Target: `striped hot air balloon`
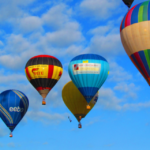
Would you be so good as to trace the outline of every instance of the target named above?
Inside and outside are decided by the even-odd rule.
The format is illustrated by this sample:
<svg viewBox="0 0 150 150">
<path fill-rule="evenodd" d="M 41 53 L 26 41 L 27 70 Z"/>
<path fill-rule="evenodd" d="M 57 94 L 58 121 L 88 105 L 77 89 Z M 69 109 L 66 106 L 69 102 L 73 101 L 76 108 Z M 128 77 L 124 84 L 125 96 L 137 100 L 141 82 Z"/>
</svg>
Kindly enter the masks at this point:
<svg viewBox="0 0 150 150">
<path fill-rule="evenodd" d="M 136 5 L 129 10 L 123 19 L 121 23 L 120 30 L 120 34 L 122 43 L 125 50 L 128 55 L 133 63 L 146 80 L 150 86 L 150 1 L 146 1 Z"/>
<path fill-rule="evenodd" d="M 45 99 L 50 90 L 51 90 L 60 78 L 63 72 L 63 70 L 61 62 L 56 58 L 52 56 L 48 55 L 39 55 L 31 58 L 27 63 L 25 67 L 25 71 L 27 79 L 28 79 L 33 86 L 40 94 L 43 98 L 42 104 L 44 105 L 46 104 Z"/>
<path fill-rule="evenodd" d="M 68 70 L 70 77 L 71 78 L 73 82 L 85 98 L 88 104 L 90 102 L 94 96 L 103 84 L 107 78 L 109 71 L 109 65 L 105 58 L 102 57 L 102 56 L 95 54 L 83 54 L 78 56 L 77 56 L 71 60 L 71 61 L 69 64 Z M 87 105 L 87 109 L 90 109 L 90 107 L 91 106 Z"/>
<path fill-rule="evenodd" d="M 28 99 L 25 94 L 24 94 L 21 92 L 17 90 L 9 90 L 2 92 L 0 95 L 0 116 L 3 121 L 7 126 L 10 130 L 12 132 L 14 130 L 18 123 L 19 123 L 26 113 L 28 109 L 29 103 Z M 12 137 L 12 133 L 11 132 L 10 137 Z"/>
</svg>

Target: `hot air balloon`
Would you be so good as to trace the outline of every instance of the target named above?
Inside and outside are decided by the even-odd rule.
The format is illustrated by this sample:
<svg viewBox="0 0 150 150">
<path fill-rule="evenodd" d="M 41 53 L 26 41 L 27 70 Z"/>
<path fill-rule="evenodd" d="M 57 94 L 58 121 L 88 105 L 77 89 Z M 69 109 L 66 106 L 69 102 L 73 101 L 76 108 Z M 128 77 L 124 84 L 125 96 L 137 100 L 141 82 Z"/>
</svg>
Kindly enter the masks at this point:
<svg viewBox="0 0 150 150">
<path fill-rule="evenodd" d="M 128 8 L 130 8 L 134 0 L 121 0 L 123 1 L 125 5 L 127 5 Z"/>
<path fill-rule="evenodd" d="M 52 56 L 48 55 L 39 55 L 31 58 L 27 63 L 25 67 L 25 71 L 27 79 L 28 79 L 33 86 L 40 94 L 43 98 L 42 105 L 46 105 L 45 99 L 50 90 L 51 90 L 60 78 L 63 72 L 63 70 L 61 62 L 56 58 Z"/>
<path fill-rule="evenodd" d="M 105 58 L 102 57 L 102 56 L 95 54 L 83 54 L 78 56 L 77 56 L 71 60 L 71 61 L 69 64 L 68 70 L 70 77 L 75 85 L 85 98 L 87 102 L 88 103 L 89 103 L 105 81 L 109 73 L 109 65 Z M 90 107 L 91 106 L 87 105 L 87 109 L 90 109 Z"/>
<path fill-rule="evenodd" d="M 11 131 L 10 136 L 11 137 L 12 137 L 12 133 L 15 128 L 17 125 L 19 123 L 26 113 L 28 109 L 29 103 L 28 99 L 25 94 L 17 90 L 9 90 L 2 92 L 0 95 L 0 116 L 3 121 L 10 130 Z"/>
<path fill-rule="evenodd" d="M 79 123 L 78 127 L 80 128 L 82 127 L 80 122 L 82 118 L 83 118 L 88 114 L 90 110 L 86 108 L 87 103 L 84 97 L 83 96 L 71 80 L 70 82 L 69 82 L 63 87 L 62 92 L 62 97 L 65 104 L 72 113 L 76 118 Z M 93 108 L 97 101 L 98 97 L 98 91 L 95 96 L 93 98 L 90 103 L 91 109 Z"/>
<path fill-rule="evenodd" d="M 150 85 L 150 1 L 146 1 L 136 5 L 130 9 L 123 19 L 121 23 L 120 30 L 120 34 L 122 43 L 125 50 L 128 55 L 133 63 L 139 71 L 143 76 L 149 85 Z"/>
</svg>

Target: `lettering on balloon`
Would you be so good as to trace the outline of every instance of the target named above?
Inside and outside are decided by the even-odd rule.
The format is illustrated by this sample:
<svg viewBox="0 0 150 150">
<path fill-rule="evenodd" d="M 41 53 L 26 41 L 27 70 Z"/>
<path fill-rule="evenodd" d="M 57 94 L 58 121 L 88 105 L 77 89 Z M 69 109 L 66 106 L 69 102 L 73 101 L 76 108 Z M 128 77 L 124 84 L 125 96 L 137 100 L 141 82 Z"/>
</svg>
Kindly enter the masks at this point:
<svg viewBox="0 0 150 150">
<path fill-rule="evenodd" d="M 44 75 L 44 72 L 43 71 L 39 71 L 38 72 L 39 68 L 33 68 L 32 71 L 33 74 L 36 75 Z"/>
<path fill-rule="evenodd" d="M 101 69 L 101 64 L 95 63 L 80 63 L 78 64 L 73 64 L 72 67 L 74 75 L 79 74 L 99 74 Z"/>
<path fill-rule="evenodd" d="M 9 107 L 9 111 L 12 112 L 23 112 L 24 110 L 24 108 L 20 108 L 19 106 L 17 107 Z"/>
</svg>

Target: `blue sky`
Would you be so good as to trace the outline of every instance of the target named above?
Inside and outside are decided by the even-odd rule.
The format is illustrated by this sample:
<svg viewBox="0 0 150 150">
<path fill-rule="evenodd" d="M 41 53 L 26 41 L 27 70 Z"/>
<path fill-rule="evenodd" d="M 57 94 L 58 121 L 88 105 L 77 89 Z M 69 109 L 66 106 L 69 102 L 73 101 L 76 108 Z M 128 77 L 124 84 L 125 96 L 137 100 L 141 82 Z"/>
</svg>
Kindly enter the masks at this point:
<svg viewBox="0 0 150 150">
<path fill-rule="evenodd" d="M 0 84 L 0 92 L 10 89 L 14 89 L 19 90 L 26 94 L 29 99 L 29 107 L 28 111 L 23 119 L 13 132 L 13 138 L 9 138 L 9 130 L 1 120 L 0 123 L 0 149 L 6 150 L 10 149 L 21 150 L 42 150 L 40 149 L 65 150 L 116 150 L 149 150 L 150 144 L 150 108 L 149 87 L 147 83 L 127 56 L 121 43 L 120 34 L 120 24 L 123 17 L 126 13 L 128 9 L 121 0 L 57 0 L 24 0 L 0 0 Z M 81 121 L 83 128 L 78 130 L 78 122 L 65 105 L 62 100 L 61 93 L 63 86 L 71 80 L 68 74 L 68 64 L 72 58 L 83 53 L 93 53 L 98 54 L 104 57 L 108 60 L 110 67 L 110 73 L 106 81 L 100 90 L 98 102 L 88 115 Z M 46 54 L 54 56 L 61 61 L 64 69 L 62 77 L 48 95 L 46 99 L 48 105 L 44 106 L 41 105 L 42 98 L 28 81 L 25 75 L 24 68 L 27 61 L 32 57 L 41 54 Z M 142 0 L 135 0 L 132 6 L 144 1 Z M 72 120 L 71 124 L 68 119 L 68 114 Z"/>
</svg>

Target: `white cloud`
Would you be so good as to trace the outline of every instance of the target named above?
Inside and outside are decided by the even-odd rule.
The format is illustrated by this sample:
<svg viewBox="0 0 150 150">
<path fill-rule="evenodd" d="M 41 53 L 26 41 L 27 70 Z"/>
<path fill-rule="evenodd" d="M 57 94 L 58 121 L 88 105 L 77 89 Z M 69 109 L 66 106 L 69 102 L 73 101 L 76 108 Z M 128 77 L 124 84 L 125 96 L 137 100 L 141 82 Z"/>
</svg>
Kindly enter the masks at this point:
<svg viewBox="0 0 150 150">
<path fill-rule="evenodd" d="M 9 147 L 15 147 L 15 143 L 13 142 L 11 142 L 6 145 Z"/>
<path fill-rule="evenodd" d="M 43 31 L 42 25 L 42 21 L 41 18 L 34 16 L 29 16 L 27 17 L 26 17 L 19 19 L 17 29 L 19 29 L 22 33 L 26 33 L 36 31 Z"/>
<path fill-rule="evenodd" d="M 128 84 L 124 82 L 121 82 L 117 84 L 114 88 L 114 90 L 120 91 L 125 93 L 125 98 L 126 98 L 130 97 L 134 99 L 137 98 L 137 94 L 135 93 L 140 89 L 139 85 L 138 87 L 134 85 L 136 84 L 132 83 Z"/>
<path fill-rule="evenodd" d="M 123 100 L 123 99 L 116 97 L 115 93 L 109 88 L 104 88 L 102 87 L 99 91 L 99 96 L 97 104 L 95 107 L 101 107 L 105 109 L 120 110 L 121 110 L 121 106 L 120 104 Z"/>
<path fill-rule="evenodd" d="M 31 119 L 35 121 L 39 121 L 45 124 L 58 124 L 62 121 L 66 120 L 68 116 L 68 114 L 67 113 L 61 114 L 56 113 L 52 114 L 40 111 L 37 112 L 33 111 L 29 111 L 28 113 L 27 111 L 27 116 Z"/>
<path fill-rule="evenodd" d="M 0 137 L 2 137 L 8 134 L 8 131 L 6 129 L 2 128 L 0 128 Z M 2 146 L 0 143 L 0 148 Z"/>
<path fill-rule="evenodd" d="M 125 110 L 139 110 L 145 108 L 149 108 L 150 106 L 150 101 L 145 102 L 141 103 L 142 102 L 136 103 L 127 103 L 122 106 L 122 109 Z"/>
<path fill-rule="evenodd" d="M 109 57 L 112 58 L 117 55 L 121 55 L 124 54 L 123 48 L 120 40 L 120 34 L 118 33 L 112 33 L 114 34 L 100 35 L 94 35 L 94 37 L 92 37 L 88 48 L 87 47 L 87 52 L 91 52 L 91 53 L 93 52 L 101 55 L 107 58 Z"/>
<path fill-rule="evenodd" d="M 66 8 L 68 7 L 64 4 L 60 4 L 58 5 L 57 5 L 49 9 L 47 13 L 46 13 L 42 16 L 42 20 L 43 20 L 45 24 L 49 25 L 49 26 L 54 28 L 55 29 L 59 29 L 63 27 L 69 20 L 69 16 L 71 15 L 71 10 Z"/>
<path fill-rule="evenodd" d="M 3 84 L 3 83 L 7 84 L 11 82 L 14 84 L 14 82 L 17 83 L 15 82 L 19 82 L 22 81 L 20 82 L 25 81 L 27 80 L 25 76 L 26 75 L 18 74 L 12 74 L 6 75 L 6 72 L 5 75 L 0 73 L 0 83 Z"/>
<path fill-rule="evenodd" d="M 20 6 L 24 7 L 31 3 L 35 1 L 36 0 L 25 0 L 27 1 L 21 0 L 12 0 L 14 1 L 10 0 L 4 0 L 6 1 L 0 0 L 0 19 L 1 23 L 3 21 L 7 21 L 24 15 L 24 13 Z"/>
<path fill-rule="evenodd" d="M 119 65 L 115 62 L 109 62 L 110 70 L 109 77 L 108 81 L 119 82 L 124 81 L 122 82 L 130 80 L 133 78 L 132 75 L 133 74 L 128 73 L 123 67 Z"/>
<path fill-rule="evenodd" d="M 117 8 L 121 2 L 122 1 L 114 0 L 104 0 L 106 1 L 102 0 L 83 0 L 80 5 L 80 9 L 81 13 L 85 16 L 91 16 L 95 19 L 101 18 L 106 19 L 114 14 Z"/>
</svg>

